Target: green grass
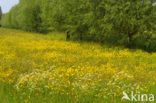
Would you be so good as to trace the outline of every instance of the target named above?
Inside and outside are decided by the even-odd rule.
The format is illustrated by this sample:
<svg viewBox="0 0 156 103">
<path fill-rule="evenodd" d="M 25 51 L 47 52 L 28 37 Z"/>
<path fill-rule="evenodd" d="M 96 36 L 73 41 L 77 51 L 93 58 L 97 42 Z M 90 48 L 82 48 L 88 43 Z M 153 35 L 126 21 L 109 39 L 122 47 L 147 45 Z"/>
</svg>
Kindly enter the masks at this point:
<svg viewBox="0 0 156 103">
<path fill-rule="evenodd" d="M 140 50 L 135 49 L 131 50 L 125 48 L 117 47 L 110 47 L 107 45 L 102 46 L 98 44 L 89 42 L 81 42 L 65 41 L 65 33 L 52 32 L 47 34 L 41 34 L 21 31 L 19 30 L 0 28 L 0 84 L 0 103 L 130 103 L 130 101 L 121 101 L 123 91 L 130 92 L 132 91 L 132 87 L 134 88 L 134 92 L 140 91 L 142 93 L 152 94 L 156 95 L 156 57 L 156 53 L 150 53 Z M 139 85 L 142 89 L 136 89 Z M 35 88 L 33 88 L 32 84 L 35 84 Z M 147 101 L 142 103 L 148 103 Z M 134 86 L 135 83 L 137 86 Z"/>
</svg>

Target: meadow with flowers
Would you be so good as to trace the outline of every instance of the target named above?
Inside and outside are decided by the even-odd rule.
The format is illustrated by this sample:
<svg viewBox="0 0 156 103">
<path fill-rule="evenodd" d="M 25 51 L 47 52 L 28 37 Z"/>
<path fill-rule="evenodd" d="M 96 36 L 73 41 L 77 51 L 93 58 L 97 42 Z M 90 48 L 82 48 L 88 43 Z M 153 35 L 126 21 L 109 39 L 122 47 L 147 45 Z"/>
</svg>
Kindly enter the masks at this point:
<svg viewBox="0 0 156 103">
<path fill-rule="evenodd" d="M 121 47 L 115 46 L 111 47 L 107 45 L 101 45 L 96 43 L 88 42 L 83 42 L 65 41 L 65 35 L 62 33 L 55 32 L 45 35 L 44 35 L 16 30 L 0 28 L 0 103 L 127 103 L 130 101 L 122 100 L 121 99 L 123 95 L 122 92 L 130 93 L 132 90 L 136 93 L 151 93 L 156 95 L 156 53 L 149 53 L 142 50 L 128 49 Z"/>
</svg>

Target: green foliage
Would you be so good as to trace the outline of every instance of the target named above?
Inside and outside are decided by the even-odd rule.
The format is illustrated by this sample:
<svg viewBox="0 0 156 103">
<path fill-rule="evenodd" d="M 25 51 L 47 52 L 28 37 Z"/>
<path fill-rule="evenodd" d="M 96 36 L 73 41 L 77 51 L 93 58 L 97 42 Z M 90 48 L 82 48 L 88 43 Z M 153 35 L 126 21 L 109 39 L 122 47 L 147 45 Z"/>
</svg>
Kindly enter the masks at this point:
<svg viewBox="0 0 156 103">
<path fill-rule="evenodd" d="M 104 19 L 104 21 L 110 25 L 110 27 L 108 30 L 106 27 L 106 32 L 110 32 L 108 33 L 111 38 L 117 38 L 114 42 L 115 44 L 119 44 L 124 45 L 128 47 L 135 47 L 144 49 L 149 48 L 150 45 L 147 45 L 149 41 L 151 41 L 154 29 L 155 23 L 153 22 L 156 18 L 156 17 L 154 13 L 155 12 L 151 3 L 152 2 L 150 2 L 146 0 L 143 5 L 142 0 L 137 0 L 129 1 L 129 0 L 122 2 L 124 1 L 120 0 L 120 2 L 113 2 L 109 3 L 109 6 L 107 6 L 107 13 Z M 144 31 L 149 32 L 151 36 L 144 36 Z M 139 40 L 140 43 L 136 43 L 136 41 L 132 39 L 135 39 Z M 106 26 L 102 27 L 105 28 L 105 27 Z M 138 33 L 139 35 L 139 36 L 137 35 Z M 140 44 L 141 42 L 141 46 Z M 110 36 L 111 35 L 113 36 Z"/>
<path fill-rule="evenodd" d="M 154 32 L 156 29 L 156 21 L 155 23 L 156 15 L 155 8 L 150 0 L 145 0 L 143 3 L 143 0 L 99 0 L 52 0 L 20 0 L 20 3 L 13 8 L 8 14 L 3 15 L 2 20 L 2 24 L 4 27 L 8 27 L 38 32 L 46 31 L 50 28 L 53 28 L 58 31 L 69 32 L 72 36 L 78 40 L 85 40 L 96 41 L 102 43 L 108 42 L 112 44 L 123 45 L 127 47 L 137 47 L 145 49 L 150 48 L 147 42 L 147 41 L 154 41 L 153 37 L 156 37 L 154 33 L 150 34 L 150 38 L 146 38 L 144 35 L 144 31 L 150 32 Z M 142 39 L 141 47 L 139 43 Z"/>
<path fill-rule="evenodd" d="M 12 8 L 10 12 L 6 14 L 5 13 L 2 17 L 2 21 L 1 21 L 3 26 L 6 27 L 12 28 L 21 29 L 28 31 L 32 31 L 39 32 L 44 28 L 40 28 L 42 27 L 42 23 L 40 15 L 41 13 L 40 4 L 40 0 L 20 0 L 20 3 Z"/>
</svg>

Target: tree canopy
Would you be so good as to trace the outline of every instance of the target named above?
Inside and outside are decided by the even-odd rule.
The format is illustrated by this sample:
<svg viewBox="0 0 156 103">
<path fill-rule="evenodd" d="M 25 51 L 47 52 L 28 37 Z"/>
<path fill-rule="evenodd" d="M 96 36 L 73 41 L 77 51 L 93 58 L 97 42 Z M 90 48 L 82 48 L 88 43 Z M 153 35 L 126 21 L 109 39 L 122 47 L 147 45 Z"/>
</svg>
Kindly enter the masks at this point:
<svg viewBox="0 0 156 103">
<path fill-rule="evenodd" d="M 69 32 L 72 37 L 72 39 L 92 41 L 96 41 L 102 43 L 108 42 L 117 45 L 124 45 L 129 47 L 133 47 L 138 46 L 142 48 L 155 48 L 151 46 L 151 42 L 156 41 L 150 38 L 156 37 L 154 33 L 152 33 L 156 30 L 155 27 L 156 23 L 155 22 L 156 19 L 155 6 L 153 6 L 153 0 L 95 0 L 20 0 L 19 4 L 12 8 L 10 12 L 2 16 L 1 23 L 3 27 L 7 27 L 25 30 L 27 31 L 42 32 L 47 30 L 50 28 L 60 31 Z"/>
</svg>

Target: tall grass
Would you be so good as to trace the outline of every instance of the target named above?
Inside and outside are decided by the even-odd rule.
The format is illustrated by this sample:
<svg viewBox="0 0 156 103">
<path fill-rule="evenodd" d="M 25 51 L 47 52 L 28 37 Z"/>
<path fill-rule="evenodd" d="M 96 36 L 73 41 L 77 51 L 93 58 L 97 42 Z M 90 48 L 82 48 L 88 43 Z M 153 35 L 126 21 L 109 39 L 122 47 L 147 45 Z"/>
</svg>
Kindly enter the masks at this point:
<svg viewBox="0 0 156 103">
<path fill-rule="evenodd" d="M 133 91 L 137 94 L 138 92 L 143 93 L 151 94 L 151 93 L 156 95 L 155 85 L 156 81 L 156 69 L 156 53 L 149 53 L 139 50 L 132 50 L 126 49 L 119 47 L 110 47 L 106 45 L 102 46 L 98 44 L 94 43 L 81 43 L 69 41 L 65 41 L 65 35 L 62 33 L 56 33 L 56 32 L 45 35 L 34 33 L 30 33 L 16 30 L 0 28 L 0 93 L 0 103 L 120 103 L 124 102 L 127 103 L 131 101 L 125 100 L 121 100 L 122 96 L 123 96 L 122 92 L 124 91 L 129 94 Z"/>
</svg>

